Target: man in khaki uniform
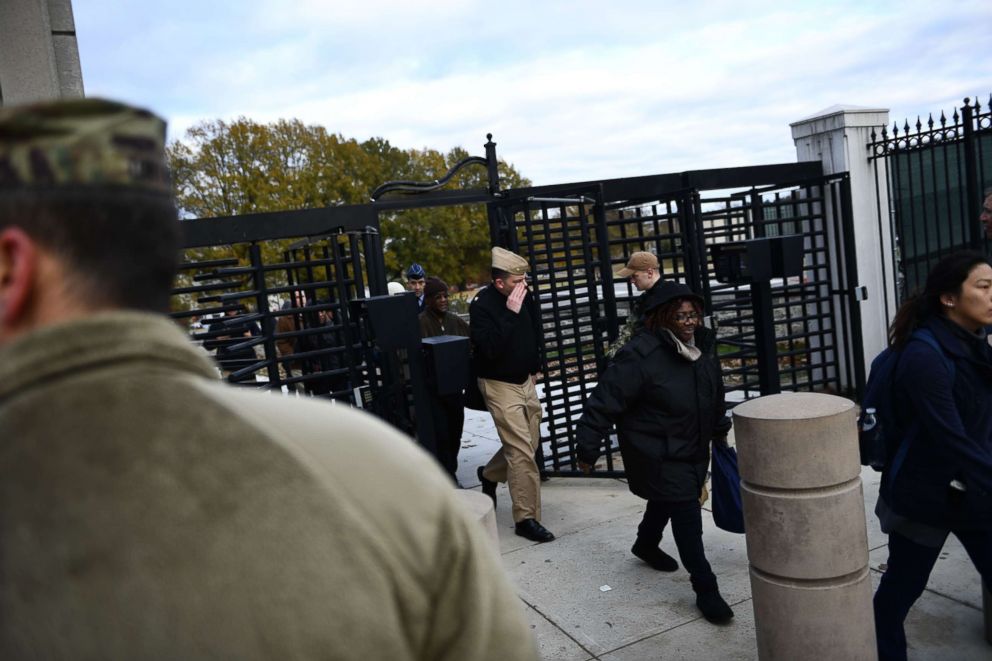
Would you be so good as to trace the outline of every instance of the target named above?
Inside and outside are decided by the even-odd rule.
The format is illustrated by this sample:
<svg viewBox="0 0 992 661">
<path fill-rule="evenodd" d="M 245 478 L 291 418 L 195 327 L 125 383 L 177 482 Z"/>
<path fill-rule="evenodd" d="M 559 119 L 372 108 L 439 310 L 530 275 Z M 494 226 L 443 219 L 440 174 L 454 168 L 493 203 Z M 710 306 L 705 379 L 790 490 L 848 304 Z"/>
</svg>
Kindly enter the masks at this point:
<svg viewBox="0 0 992 661">
<path fill-rule="evenodd" d="M 535 456 L 540 440 L 541 405 L 534 386 L 541 368 L 539 341 L 541 334 L 540 313 L 526 283 L 527 261 L 510 251 L 495 246 L 492 251 L 492 284 L 482 289 L 470 303 L 470 335 L 474 350 L 473 357 L 480 390 L 493 417 L 502 445 L 485 467 L 479 467 L 477 473 L 485 493 L 495 500 L 496 482 L 508 482 L 512 503 L 516 534 L 536 542 L 549 542 L 555 536 L 541 525 L 540 475 Z"/>
<path fill-rule="evenodd" d="M 409 440 L 375 418 L 345 407 L 232 388 L 218 381 L 216 368 L 161 311 L 166 308 L 177 259 L 179 227 L 163 160 L 164 122 L 143 110 L 93 99 L 0 110 L 0 658 L 231 659 L 536 659 L 536 651 L 522 609 L 481 529 L 463 510 L 443 473 Z"/>
</svg>

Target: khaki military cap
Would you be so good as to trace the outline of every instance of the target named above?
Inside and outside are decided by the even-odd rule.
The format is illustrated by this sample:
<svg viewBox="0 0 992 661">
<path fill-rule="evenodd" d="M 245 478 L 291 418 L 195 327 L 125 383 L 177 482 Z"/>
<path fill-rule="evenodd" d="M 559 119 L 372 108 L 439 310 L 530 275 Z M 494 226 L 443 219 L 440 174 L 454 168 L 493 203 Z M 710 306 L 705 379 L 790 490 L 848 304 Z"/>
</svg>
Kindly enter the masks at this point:
<svg viewBox="0 0 992 661">
<path fill-rule="evenodd" d="M 121 103 L 99 99 L 66 100 L 0 108 L 0 191 L 14 188 L 107 185 L 165 193 L 171 193 L 164 152 L 166 122 L 150 112 Z"/>
<path fill-rule="evenodd" d="M 504 271 L 513 275 L 525 275 L 529 268 L 529 264 L 525 259 L 510 251 L 499 247 L 492 248 L 492 267 Z"/>
<path fill-rule="evenodd" d="M 654 254 L 647 252 L 636 252 L 632 254 L 625 267 L 616 272 L 616 276 L 623 278 L 627 278 L 636 272 L 659 268 L 659 263 L 657 258 Z"/>
</svg>

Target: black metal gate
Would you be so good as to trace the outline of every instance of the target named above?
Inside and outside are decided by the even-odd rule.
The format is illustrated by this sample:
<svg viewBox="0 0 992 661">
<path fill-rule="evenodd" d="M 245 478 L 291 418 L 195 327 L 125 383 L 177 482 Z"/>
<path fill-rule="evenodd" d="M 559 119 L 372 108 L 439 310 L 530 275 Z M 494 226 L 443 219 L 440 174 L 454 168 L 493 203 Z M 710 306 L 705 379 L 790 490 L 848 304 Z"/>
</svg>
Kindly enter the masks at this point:
<svg viewBox="0 0 992 661">
<path fill-rule="evenodd" d="M 711 323 L 717 330 L 721 363 L 731 404 L 759 395 L 756 337 L 748 287 L 718 284 L 714 278 L 709 245 L 766 236 L 795 235 L 804 236 L 804 276 L 771 284 L 782 388 L 857 394 L 864 382 L 860 316 L 853 284 L 857 282 L 850 223 L 850 192 L 846 175 L 827 177 L 810 172 L 808 164 L 797 164 L 795 172 L 805 178 L 793 183 L 744 188 L 736 192 L 708 191 L 702 185 L 740 187 L 748 181 L 765 181 L 768 171 L 743 169 L 736 179 L 708 172 L 684 173 L 668 191 L 652 194 L 645 187 L 665 188 L 662 178 L 647 182 L 636 199 L 609 200 L 610 182 L 509 192 L 509 199 L 490 205 L 493 242 L 521 253 L 532 265 L 535 291 L 541 306 L 547 367 L 542 392 L 547 422 L 542 444 L 546 472 L 557 475 L 580 475 L 575 464 L 573 430 L 584 402 L 605 364 L 605 349 L 616 336 L 638 291 L 613 273 L 633 251 L 648 251 L 658 255 L 664 278 L 681 280 L 705 297 Z M 617 474 L 616 440 L 611 438 L 605 475 Z"/>
<path fill-rule="evenodd" d="M 411 396 L 398 374 L 403 368 L 393 357 L 376 351 L 355 301 L 387 293 L 376 211 L 366 204 L 315 211 L 291 212 L 184 221 L 186 254 L 173 293 L 172 317 L 187 326 L 192 340 L 214 353 L 225 379 L 238 386 L 281 389 L 288 394 L 315 395 L 371 407 L 376 414 L 411 434 L 415 428 Z"/>
<path fill-rule="evenodd" d="M 703 295 L 717 331 L 724 377 L 734 402 L 759 394 L 755 330 L 747 287 L 722 286 L 714 281 L 708 248 L 711 244 L 781 234 L 804 236 L 804 277 L 772 285 L 782 387 L 799 390 L 856 391 L 863 385 L 860 326 L 851 283 L 857 282 L 850 242 L 850 192 L 845 175 L 824 177 L 819 162 L 691 172 L 502 191 L 495 177 L 495 145 L 489 141 L 486 158 L 471 157 L 455 167 L 485 163 L 491 175 L 488 190 L 446 192 L 402 182 L 379 189 L 431 189 L 419 196 L 353 206 L 185 221 L 187 257 L 173 297 L 173 317 L 190 325 L 191 337 L 215 351 L 228 380 L 243 386 L 280 388 L 289 393 L 318 395 L 363 404 L 396 426 L 423 439 L 431 435 L 418 412 L 417 380 L 409 346 L 383 351 L 370 329 L 363 301 L 387 292 L 377 214 L 383 210 L 485 202 L 488 206 L 492 242 L 523 254 L 530 263 L 542 316 L 546 370 L 540 385 L 546 416 L 542 431 L 543 468 L 552 475 L 577 475 L 572 430 L 605 362 L 605 353 L 638 292 L 612 274 L 636 250 L 657 253 L 666 278 L 681 279 Z M 604 475 L 620 475 L 613 438 Z M 413 311 L 408 319 L 396 325 L 416 327 Z M 291 353 L 280 349 L 282 342 L 296 345 Z"/>
</svg>

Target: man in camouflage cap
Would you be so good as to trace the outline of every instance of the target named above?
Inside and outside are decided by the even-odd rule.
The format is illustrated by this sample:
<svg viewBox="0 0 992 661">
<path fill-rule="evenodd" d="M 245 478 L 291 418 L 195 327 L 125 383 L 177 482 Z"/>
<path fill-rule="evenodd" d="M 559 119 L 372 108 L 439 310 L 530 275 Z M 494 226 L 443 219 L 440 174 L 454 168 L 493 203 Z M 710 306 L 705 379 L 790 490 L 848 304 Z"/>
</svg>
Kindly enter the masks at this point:
<svg viewBox="0 0 992 661">
<path fill-rule="evenodd" d="M 179 226 L 163 159 L 164 123 L 147 112 L 109 101 L 84 100 L 0 110 L 0 489 L 0 658 L 135 658 L 536 659 L 536 651 L 520 605 L 478 523 L 469 519 L 442 471 L 415 444 L 375 418 L 347 407 L 232 388 L 218 380 L 216 367 L 165 315 L 179 252 Z"/>
</svg>

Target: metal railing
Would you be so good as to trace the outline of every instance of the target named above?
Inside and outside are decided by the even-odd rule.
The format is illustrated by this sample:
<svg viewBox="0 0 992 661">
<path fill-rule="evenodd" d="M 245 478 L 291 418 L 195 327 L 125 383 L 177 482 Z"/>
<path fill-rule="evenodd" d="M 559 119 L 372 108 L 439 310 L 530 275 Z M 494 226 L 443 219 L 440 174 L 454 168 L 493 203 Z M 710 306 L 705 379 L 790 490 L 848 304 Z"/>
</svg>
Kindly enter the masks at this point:
<svg viewBox="0 0 992 661">
<path fill-rule="evenodd" d="M 895 265 L 886 275 L 887 282 L 893 282 L 899 301 L 922 286 L 928 273 L 934 264 L 949 253 L 963 248 L 982 249 L 988 246 L 978 219 L 985 191 L 992 183 L 992 95 L 984 107 L 978 99 L 964 98 L 962 107 L 953 109 L 949 118 L 942 110 L 936 120 L 931 113 L 924 122 L 919 116 L 912 125 L 909 120 L 872 130 L 867 156 L 873 163 L 880 214 L 881 229 L 893 235 L 891 263 Z M 886 323 L 890 323 L 894 310 L 887 310 Z M 889 218 L 881 217 L 887 207 Z M 891 261 L 883 255 L 884 264 Z"/>
</svg>

